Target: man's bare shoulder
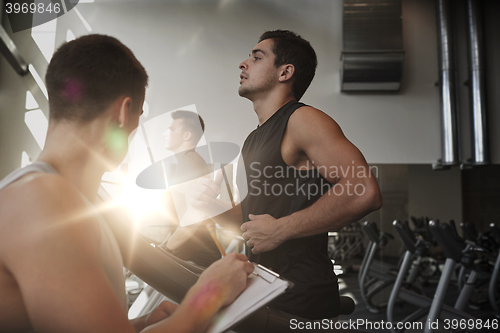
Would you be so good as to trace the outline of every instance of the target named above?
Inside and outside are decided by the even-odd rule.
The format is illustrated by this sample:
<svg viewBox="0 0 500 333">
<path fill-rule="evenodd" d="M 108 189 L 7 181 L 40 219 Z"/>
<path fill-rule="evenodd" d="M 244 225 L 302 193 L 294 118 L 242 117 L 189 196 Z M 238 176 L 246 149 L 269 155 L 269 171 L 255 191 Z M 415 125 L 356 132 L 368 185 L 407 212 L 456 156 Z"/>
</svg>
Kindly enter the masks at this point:
<svg viewBox="0 0 500 333">
<path fill-rule="evenodd" d="M 89 217 L 88 208 L 79 192 L 69 181 L 59 175 L 40 173 L 32 173 L 23 177 L 0 192 L 0 214 L 2 218 L 0 225 L 0 254 L 3 259 L 14 257 L 20 251 L 33 249 L 37 246 L 41 246 L 48 241 L 52 241 L 55 234 L 77 234 L 79 239 L 94 239 L 99 236 L 95 223 L 77 223 L 85 220 L 85 216 Z"/>
<path fill-rule="evenodd" d="M 83 199 L 75 187 L 67 180 L 59 175 L 43 173 L 30 173 L 10 185 L 0 192 L 0 209 L 4 218 L 15 213 L 17 218 L 23 218 L 35 214 L 44 221 L 45 214 L 56 215 L 66 212 L 78 207 L 83 207 Z M 54 211 L 53 208 L 59 208 Z"/>
<path fill-rule="evenodd" d="M 74 185 L 60 175 L 32 174 L 25 177 L 0 192 L 0 213 L 2 217 L 0 224 L 0 280 L 11 281 L 10 285 L 0 285 L 0 292 L 12 295 L 9 302 L 18 305 L 11 313 L 21 318 L 29 318 L 29 323 L 24 322 L 22 328 L 28 325 L 38 331 L 57 332 L 96 331 L 97 326 L 103 331 L 109 331 L 113 324 L 118 327 L 116 331 L 129 332 L 125 316 L 107 278 L 100 259 L 99 249 L 100 239 L 99 223 L 95 215 L 95 210 L 87 203 Z M 14 319 L 6 323 L 20 331 L 21 327 Z M 3 298 L 0 302 L 0 308 L 5 304 Z"/>
<path fill-rule="evenodd" d="M 179 159 L 179 164 L 182 165 L 186 165 L 190 164 L 202 166 L 207 166 L 207 164 L 205 160 L 195 151 L 190 151 L 185 154 L 184 154 L 183 158 Z"/>
<path fill-rule="evenodd" d="M 309 106 L 304 106 L 297 109 L 290 117 L 287 131 L 291 136 L 292 138 L 296 138 L 301 141 L 319 138 L 346 139 L 339 124 L 331 117 L 319 109 Z"/>
<path fill-rule="evenodd" d="M 206 176 L 210 171 L 206 161 L 197 153 L 195 151 L 186 153 L 183 157 L 178 160 L 178 164 L 176 168 L 175 177 L 183 181 L 188 181 L 199 177 Z"/>
</svg>

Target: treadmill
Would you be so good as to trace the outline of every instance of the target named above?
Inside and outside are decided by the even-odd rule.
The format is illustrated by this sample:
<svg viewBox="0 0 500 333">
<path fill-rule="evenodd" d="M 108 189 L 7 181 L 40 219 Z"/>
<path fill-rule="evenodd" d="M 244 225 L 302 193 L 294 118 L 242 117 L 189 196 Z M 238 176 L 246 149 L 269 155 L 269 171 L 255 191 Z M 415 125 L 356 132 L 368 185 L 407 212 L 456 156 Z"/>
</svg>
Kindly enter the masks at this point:
<svg viewBox="0 0 500 333">
<path fill-rule="evenodd" d="M 171 254 L 136 231 L 134 226 L 123 210 L 110 209 L 101 213 L 113 232 L 119 245 L 123 259 L 125 268 L 131 272 L 154 289 L 176 303 L 180 303 L 189 289 L 194 285 L 204 268 L 193 263 L 182 260 Z M 266 307 L 262 307 L 230 330 L 243 333 L 266 332 L 278 333 L 291 331 L 290 320 L 295 319 L 299 322 L 311 322 L 312 320 L 295 316 L 284 312 Z M 341 295 L 341 315 L 346 315 L 352 313 L 355 307 L 354 301 L 349 297 Z M 98 192 L 98 203 L 107 203 L 113 199 L 101 185 Z M 360 332 L 355 330 L 343 330 L 351 332 Z"/>
</svg>

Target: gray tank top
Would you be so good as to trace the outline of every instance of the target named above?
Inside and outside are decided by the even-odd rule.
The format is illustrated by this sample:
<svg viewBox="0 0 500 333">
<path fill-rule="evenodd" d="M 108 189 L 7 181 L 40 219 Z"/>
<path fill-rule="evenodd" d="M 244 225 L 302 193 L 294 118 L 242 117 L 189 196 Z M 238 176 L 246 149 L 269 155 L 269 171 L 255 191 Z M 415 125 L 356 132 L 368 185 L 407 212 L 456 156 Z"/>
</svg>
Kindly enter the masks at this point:
<svg viewBox="0 0 500 333">
<path fill-rule="evenodd" d="M 100 257 L 102 265 L 116 295 L 125 312 L 128 309 L 126 293 L 125 292 L 125 284 L 123 272 L 123 261 L 116 238 L 102 216 L 98 212 L 93 204 L 88 201 L 82 194 L 81 196 L 83 200 L 95 217 L 98 222 L 100 229 Z M 37 161 L 23 168 L 18 169 L 13 172 L 0 181 L 0 191 L 26 174 L 34 172 L 42 172 L 52 174 L 59 174 L 49 163 Z"/>
</svg>

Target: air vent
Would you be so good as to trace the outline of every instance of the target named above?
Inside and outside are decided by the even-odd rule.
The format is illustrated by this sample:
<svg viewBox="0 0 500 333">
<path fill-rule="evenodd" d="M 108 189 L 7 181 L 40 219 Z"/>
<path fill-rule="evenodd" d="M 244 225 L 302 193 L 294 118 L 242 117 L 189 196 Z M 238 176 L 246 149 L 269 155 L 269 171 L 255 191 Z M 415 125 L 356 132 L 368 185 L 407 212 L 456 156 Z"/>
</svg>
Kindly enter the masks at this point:
<svg viewBox="0 0 500 333">
<path fill-rule="evenodd" d="M 401 0 L 344 0 L 343 9 L 343 50 L 341 58 L 342 63 L 341 76 L 341 91 L 396 91 L 400 90 L 404 55 L 402 38 Z"/>
</svg>

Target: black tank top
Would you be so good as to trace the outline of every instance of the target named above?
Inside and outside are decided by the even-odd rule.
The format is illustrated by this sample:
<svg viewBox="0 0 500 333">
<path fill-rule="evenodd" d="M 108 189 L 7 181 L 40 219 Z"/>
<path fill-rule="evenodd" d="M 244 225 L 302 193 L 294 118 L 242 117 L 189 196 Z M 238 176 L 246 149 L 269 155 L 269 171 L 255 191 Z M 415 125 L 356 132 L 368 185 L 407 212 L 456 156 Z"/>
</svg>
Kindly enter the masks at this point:
<svg viewBox="0 0 500 333">
<path fill-rule="evenodd" d="M 328 191 L 331 185 L 316 169 L 306 170 L 298 170 L 287 165 L 281 156 L 281 144 L 289 118 L 295 110 L 305 105 L 296 101 L 290 101 L 282 107 L 264 123 L 252 132 L 246 139 L 242 149 L 242 154 L 247 180 L 238 177 L 238 188 L 246 188 L 248 193 L 241 203 L 244 223 L 249 220 L 248 214 L 269 214 L 278 219 L 308 207 Z M 339 296 L 337 278 L 333 271 L 333 265 L 327 254 L 327 233 L 307 237 L 288 240 L 272 251 L 259 254 L 246 253 L 250 260 L 270 268 L 294 283 L 294 287 L 272 302 L 270 306 L 285 312 L 310 319 L 332 318 L 339 314 Z"/>
</svg>

